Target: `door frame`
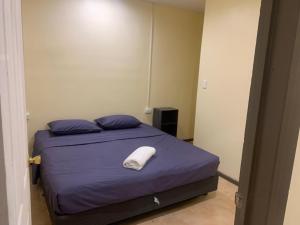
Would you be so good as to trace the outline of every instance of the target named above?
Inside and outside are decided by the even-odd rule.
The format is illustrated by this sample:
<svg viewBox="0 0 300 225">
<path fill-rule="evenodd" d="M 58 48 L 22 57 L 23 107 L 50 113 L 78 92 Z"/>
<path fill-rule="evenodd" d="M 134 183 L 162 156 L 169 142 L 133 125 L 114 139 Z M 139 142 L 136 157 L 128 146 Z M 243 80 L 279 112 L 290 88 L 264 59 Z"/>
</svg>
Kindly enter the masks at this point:
<svg viewBox="0 0 300 225">
<path fill-rule="evenodd" d="M 7 200 L 6 177 L 5 164 L 4 157 L 4 147 L 3 143 L 2 126 L 2 122 L 1 117 L 2 119 L 1 110 L 1 98 L 0 101 L 0 224 L 9 224 L 8 217 L 8 209 Z"/>
<path fill-rule="evenodd" d="M 296 0 L 262 0 L 261 10 L 253 72 L 246 127 L 238 193 L 236 197 L 237 203 L 235 225 L 283 225 L 291 177 L 298 137 L 300 118 L 300 63 L 300 18 L 300 2 Z"/>
<path fill-rule="evenodd" d="M 27 124 L 26 116 L 25 95 L 25 79 L 24 74 L 22 28 L 21 5 L 21 0 L 0 0 L 0 90 L 1 130 L 0 143 L 3 143 L 3 147 L 0 148 L 1 152 L 4 156 L 1 163 L 5 165 L 5 182 L 6 190 L 4 192 L 7 200 L 5 204 L 5 208 L 8 222 L 3 223 L 9 225 L 31 225 L 30 182 L 28 159 Z"/>
</svg>

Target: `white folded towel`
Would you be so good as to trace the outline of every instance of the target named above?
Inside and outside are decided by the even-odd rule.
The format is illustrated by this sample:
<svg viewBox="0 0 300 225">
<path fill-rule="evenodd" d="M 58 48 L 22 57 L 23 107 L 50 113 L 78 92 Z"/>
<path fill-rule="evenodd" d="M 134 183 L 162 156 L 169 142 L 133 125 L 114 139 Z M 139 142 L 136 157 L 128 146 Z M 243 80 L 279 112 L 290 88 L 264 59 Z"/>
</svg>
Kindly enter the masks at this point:
<svg viewBox="0 0 300 225">
<path fill-rule="evenodd" d="M 123 163 L 123 166 L 126 168 L 137 170 L 141 170 L 145 165 L 150 158 L 156 153 L 156 149 L 152 147 L 144 146 L 137 149 L 127 157 Z"/>
</svg>

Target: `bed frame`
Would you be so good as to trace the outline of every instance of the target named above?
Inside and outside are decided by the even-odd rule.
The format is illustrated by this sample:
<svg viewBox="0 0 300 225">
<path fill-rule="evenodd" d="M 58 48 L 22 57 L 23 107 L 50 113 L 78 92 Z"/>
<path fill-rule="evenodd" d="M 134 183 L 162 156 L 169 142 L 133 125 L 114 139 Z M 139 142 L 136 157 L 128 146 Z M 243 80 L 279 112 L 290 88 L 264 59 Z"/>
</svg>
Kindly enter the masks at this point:
<svg viewBox="0 0 300 225">
<path fill-rule="evenodd" d="M 162 192 L 152 195 L 142 197 L 124 202 L 110 205 L 102 207 L 88 211 L 76 214 L 70 215 L 57 215 L 51 208 L 47 201 L 47 197 L 45 198 L 47 203 L 48 208 L 53 225 L 106 225 L 130 218 L 139 215 L 156 210 L 160 209 L 167 206 L 177 203 L 212 192 L 217 190 L 218 182 L 218 174 L 216 176 L 197 182 L 182 186 L 174 188 L 170 190 Z"/>
</svg>

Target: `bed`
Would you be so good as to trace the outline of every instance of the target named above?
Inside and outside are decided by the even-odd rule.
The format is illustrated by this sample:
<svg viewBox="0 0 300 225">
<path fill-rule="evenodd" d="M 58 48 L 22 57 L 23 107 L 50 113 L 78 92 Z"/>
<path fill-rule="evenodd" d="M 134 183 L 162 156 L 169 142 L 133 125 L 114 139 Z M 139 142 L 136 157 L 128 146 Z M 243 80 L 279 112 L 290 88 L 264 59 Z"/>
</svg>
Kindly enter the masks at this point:
<svg viewBox="0 0 300 225">
<path fill-rule="evenodd" d="M 138 128 L 106 131 L 96 133 L 61 136 L 55 136 L 48 130 L 38 131 L 35 136 L 33 156 L 40 155 L 42 159 L 41 165 L 32 167 L 33 183 L 41 182 L 44 192 L 46 201 L 53 225 L 104 225 L 113 223 L 147 212 L 159 209 L 163 207 L 217 190 L 218 181 L 217 170 L 219 163 L 218 157 L 145 124 L 141 124 Z M 151 146 L 156 148 L 157 153 L 140 172 L 123 168 L 122 163 L 129 154 L 140 146 Z"/>
</svg>

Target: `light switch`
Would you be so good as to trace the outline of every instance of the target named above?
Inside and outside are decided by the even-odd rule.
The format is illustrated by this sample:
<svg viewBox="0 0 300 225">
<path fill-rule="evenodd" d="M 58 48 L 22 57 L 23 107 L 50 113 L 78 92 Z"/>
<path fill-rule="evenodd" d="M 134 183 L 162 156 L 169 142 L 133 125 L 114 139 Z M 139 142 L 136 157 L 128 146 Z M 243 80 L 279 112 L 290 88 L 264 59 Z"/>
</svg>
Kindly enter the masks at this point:
<svg viewBox="0 0 300 225">
<path fill-rule="evenodd" d="M 207 80 L 203 80 L 202 83 L 202 89 L 207 89 L 208 87 L 208 81 Z"/>
</svg>

